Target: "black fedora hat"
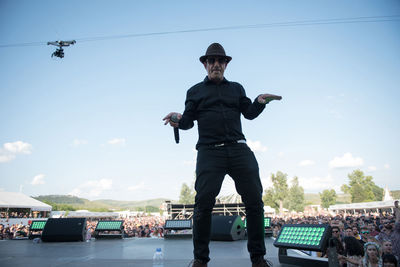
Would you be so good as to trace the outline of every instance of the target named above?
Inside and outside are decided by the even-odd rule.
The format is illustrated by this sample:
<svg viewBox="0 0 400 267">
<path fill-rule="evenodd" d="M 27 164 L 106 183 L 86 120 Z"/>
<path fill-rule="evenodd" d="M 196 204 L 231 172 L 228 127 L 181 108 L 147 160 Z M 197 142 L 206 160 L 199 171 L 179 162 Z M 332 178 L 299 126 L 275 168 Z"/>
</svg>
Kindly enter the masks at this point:
<svg viewBox="0 0 400 267">
<path fill-rule="evenodd" d="M 207 53 L 199 58 L 202 63 L 204 63 L 206 60 L 208 56 L 217 56 L 226 58 L 227 62 L 227 63 L 231 61 L 232 57 L 226 55 L 225 51 L 222 45 L 218 43 L 213 43 L 207 48 L 206 52 Z"/>
</svg>

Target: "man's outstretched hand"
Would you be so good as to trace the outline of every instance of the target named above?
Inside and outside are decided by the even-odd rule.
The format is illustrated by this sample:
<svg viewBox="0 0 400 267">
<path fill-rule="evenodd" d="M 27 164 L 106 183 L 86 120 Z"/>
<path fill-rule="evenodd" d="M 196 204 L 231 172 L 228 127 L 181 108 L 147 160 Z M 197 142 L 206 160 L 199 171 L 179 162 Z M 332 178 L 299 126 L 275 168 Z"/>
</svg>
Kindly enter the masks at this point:
<svg viewBox="0 0 400 267">
<path fill-rule="evenodd" d="M 177 126 L 178 128 L 179 124 L 178 122 L 173 122 L 171 119 L 171 117 L 175 115 L 177 117 L 178 121 L 182 118 L 182 115 L 180 113 L 174 112 L 172 112 L 170 113 L 162 119 L 165 121 L 164 125 L 167 125 L 169 122 L 171 126 L 176 128 Z"/>
<path fill-rule="evenodd" d="M 282 98 L 281 96 L 270 94 L 262 94 L 258 96 L 257 101 L 261 104 L 267 104 L 273 100 L 281 100 Z"/>
</svg>

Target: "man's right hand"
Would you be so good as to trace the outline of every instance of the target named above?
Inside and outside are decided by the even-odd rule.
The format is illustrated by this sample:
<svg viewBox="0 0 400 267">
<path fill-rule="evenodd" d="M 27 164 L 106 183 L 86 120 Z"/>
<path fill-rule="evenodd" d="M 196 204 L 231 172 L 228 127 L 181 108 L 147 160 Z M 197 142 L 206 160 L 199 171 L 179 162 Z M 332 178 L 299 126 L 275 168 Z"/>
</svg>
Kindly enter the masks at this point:
<svg viewBox="0 0 400 267">
<path fill-rule="evenodd" d="M 172 123 L 171 118 L 174 114 L 175 116 L 176 114 L 178 121 L 182 118 L 182 114 L 176 112 L 172 112 L 170 113 L 162 119 L 165 121 L 164 125 L 167 125 L 169 123 L 172 127 L 176 127 L 175 128 L 179 126 L 179 123 L 173 122 Z"/>
<path fill-rule="evenodd" d="M 270 94 L 262 94 L 258 96 L 257 101 L 261 104 L 267 104 L 273 100 L 281 100 L 282 98 L 281 96 Z"/>
</svg>

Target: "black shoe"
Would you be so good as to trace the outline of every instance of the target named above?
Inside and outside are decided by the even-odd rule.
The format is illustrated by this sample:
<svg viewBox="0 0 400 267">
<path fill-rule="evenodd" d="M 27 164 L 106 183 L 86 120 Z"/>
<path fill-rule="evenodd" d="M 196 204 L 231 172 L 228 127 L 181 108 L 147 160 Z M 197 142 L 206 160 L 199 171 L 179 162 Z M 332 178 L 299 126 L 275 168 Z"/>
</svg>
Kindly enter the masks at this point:
<svg viewBox="0 0 400 267">
<path fill-rule="evenodd" d="M 190 267 L 207 267 L 207 263 L 203 263 L 203 262 L 197 259 L 194 259 L 191 263 L 192 265 L 189 264 Z"/>
<path fill-rule="evenodd" d="M 262 258 L 256 263 L 252 263 L 252 267 L 272 267 L 273 265 L 270 261 L 263 258 Z"/>
</svg>

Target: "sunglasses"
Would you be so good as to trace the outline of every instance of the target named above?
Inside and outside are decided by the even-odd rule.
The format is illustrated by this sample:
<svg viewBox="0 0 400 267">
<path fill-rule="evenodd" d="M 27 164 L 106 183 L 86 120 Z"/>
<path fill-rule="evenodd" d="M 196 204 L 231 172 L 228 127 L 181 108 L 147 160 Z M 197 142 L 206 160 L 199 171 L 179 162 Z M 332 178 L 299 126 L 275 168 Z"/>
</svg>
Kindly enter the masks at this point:
<svg viewBox="0 0 400 267">
<path fill-rule="evenodd" d="M 211 58 L 207 58 L 207 62 L 210 64 L 214 64 L 217 60 L 218 61 L 220 65 L 221 64 L 227 63 L 227 59 L 225 58 L 220 57 L 216 58 L 212 57 Z"/>
<path fill-rule="evenodd" d="M 369 231 L 361 231 L 362 234 L 369 234 Z"/>
<path fill-rule="evenodd" d="M 331 232 L 333 233 L 338 233 L 340 231 L 335 230 L 333 231 Z"/>
</svg>

